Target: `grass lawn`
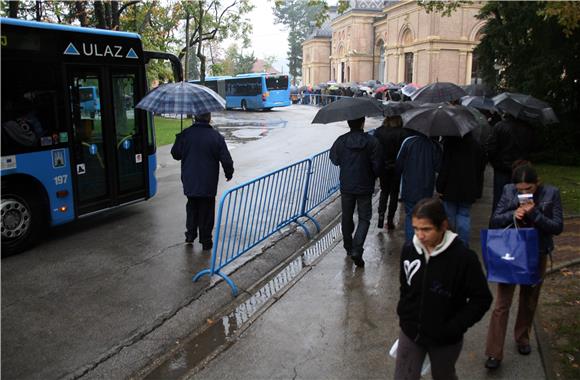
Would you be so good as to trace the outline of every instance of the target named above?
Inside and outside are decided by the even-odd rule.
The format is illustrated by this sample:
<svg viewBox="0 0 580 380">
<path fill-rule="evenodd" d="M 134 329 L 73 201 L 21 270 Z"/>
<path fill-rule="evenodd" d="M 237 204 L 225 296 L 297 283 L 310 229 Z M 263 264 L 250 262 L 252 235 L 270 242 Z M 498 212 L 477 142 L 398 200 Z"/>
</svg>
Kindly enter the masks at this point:
<svg viewBox="0 0 580 380">
<path fill-rule="evenodd" d="M 563 208 L 565 216 L 573 215 L 580 216 L 580 166 L 563 166 L 543 164 L 536 164 L 535 167 L 542 183 L 549 184 L 558 187 L 561 193 Z"/>
<path fill-rule="evenodd" d="M 155 125 L 156 138 L 157 146 L 161 146 L 169 144 L 173 144 L 175 140 L 175 135 L 180 132 L 181 128 L 180 127 L 181 124 L 180 119 L 175 119 L 165 118 L 160 116 L 156 116 L 154 121 Z M 183 119 L 183 127 L 185 128 L 191 125 L 191 119 Z"/>
</svg>

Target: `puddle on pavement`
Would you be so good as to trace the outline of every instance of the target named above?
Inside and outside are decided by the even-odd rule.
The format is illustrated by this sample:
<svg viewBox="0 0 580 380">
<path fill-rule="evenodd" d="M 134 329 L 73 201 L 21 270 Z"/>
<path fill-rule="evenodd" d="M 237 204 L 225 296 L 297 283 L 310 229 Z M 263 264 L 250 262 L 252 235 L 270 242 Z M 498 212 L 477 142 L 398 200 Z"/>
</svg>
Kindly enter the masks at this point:
<svg viewBox="0 0 580 380">
<path fill-rule="evenodd" d="M 287 127 L 288 121 L 280 119 L 265 120 L 263 119 L 236 119 L 222 118 L 220 117 L 215 119 L 212 125 L 223 134 L 229 145 L 243 143 L 260 139 L 268 135 L 269 131 L 274 129 Z"/>
<path fill-rule="evenodd" d="M 277 299 L 285 288 L 291 282 L 308 266 L 312 265 L 324 252 L 333 247 L 335 243 L 341 236 L 340 224 L 337 224 L 294 260 L 285 267 L 274 277 L 244 302 L 237 306 L 235 310 L 215 321 L 208 321 L 206 328 L 202 332 L 183 344 L 183 346 L 168 359 L 146 375 L 143 379 L 179 379 L 192 374 L 193 370 L 214 354 L 219 353 L 225 344 L 231 344 L 236 340 L 241 329 L 248 326 L 253 316 L 264 308 L 269 301 Z"/>
</svg>

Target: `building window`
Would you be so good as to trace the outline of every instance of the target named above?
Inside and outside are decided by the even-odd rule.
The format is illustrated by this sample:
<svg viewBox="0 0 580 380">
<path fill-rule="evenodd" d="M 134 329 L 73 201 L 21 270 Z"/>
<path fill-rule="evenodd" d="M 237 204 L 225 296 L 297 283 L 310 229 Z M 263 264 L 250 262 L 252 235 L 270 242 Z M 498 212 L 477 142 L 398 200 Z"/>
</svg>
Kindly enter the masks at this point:
<svg viewBox="0 0 580 380">
<path fill-rule="evenodd" d="M 385 49 L 383 45 L 381 43 L 380 52 L 379 61 L 378 76 L 378 80 L 382 83 L 386 82 L 385 81 Z"/>
<path fill-rule="evenodd" d="M 331 80 L 335 80 L 336 82 L 336 69 L 334 68 L 332 68 L 332 75 Z"/>
<path fill-rule="evenodd" d="M 407 84 L 413 82 L 413 66 L 414 54 L 412 53 L 405 53 L 405 63 L 404 80 Z"/>
<path fill-rule="evenodd" d="M 340 71 L 340 83 L 344 83 L 345 79 L 345 63 L 343 62 L 341 62 Z"/>
<path fill-rule="evenodd" d="M 474 84 L 480 84 L 484 82 L 480 76 L 479 70 L 478 57 L 477 55 L 474 51 L 472 54 L 472 58 L 471 79 L 471 83 Z"/>
<path fill-rule="evenodd" d="M 350 73 L 350 66 L 348 66 L 347 69 L 347 82 L 350 82 L 351 78 Z"/>
</svg>

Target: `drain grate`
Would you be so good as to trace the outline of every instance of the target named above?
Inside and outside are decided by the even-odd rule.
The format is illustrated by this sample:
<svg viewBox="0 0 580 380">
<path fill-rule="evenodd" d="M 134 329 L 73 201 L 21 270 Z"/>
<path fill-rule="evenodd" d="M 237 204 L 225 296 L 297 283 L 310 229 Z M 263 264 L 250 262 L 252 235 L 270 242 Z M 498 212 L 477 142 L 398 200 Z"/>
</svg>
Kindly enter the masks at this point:
<svg viewBox="0 0 580 380">
<path fill-rule="evenodd" d="M 251 318 L 259 312 L 266 310 L 266 304 L 274 302 L 292 281 L 302 274 L 307 266 L 311 266 L 314 262 L 337 243 L 341 236 L 340 224 L 337 224 L 300 255 L 286 266 L 270 280 L 244 302 L 237 306 L 235 310 L 209 326 L 196 336 L 186 342 L 166 360 L 143 377 L 149 379 L 178 379 L 192 374 L 200 364 L 215 356 L 229 344 L 235 341 L 237 334 L 247 327 Z"/>
</svg>

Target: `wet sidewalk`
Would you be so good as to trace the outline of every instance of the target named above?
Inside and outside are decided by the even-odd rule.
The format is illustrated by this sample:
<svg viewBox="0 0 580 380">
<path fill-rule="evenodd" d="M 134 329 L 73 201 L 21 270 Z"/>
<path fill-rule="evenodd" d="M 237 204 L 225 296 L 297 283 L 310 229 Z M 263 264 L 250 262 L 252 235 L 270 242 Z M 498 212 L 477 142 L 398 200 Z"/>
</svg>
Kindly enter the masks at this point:
<svg viewBox="0 0 580 380">
<path fill-rule="evenodd" d="M 358 379 L 393 378 L 395 361 L 387 353 L 399 332 L 396 306 L 399 295 L 399 255 L 403 240 L 402 219 L 393 233 L 377 229 L 376 200 L 375 196 L 374 215 L 365 246 L 365 269 L 358 269 L 346 255 L 340 241 L 298 281 L 251 324 L 231 346 L 190 378 L 199 379 Z M 457 364 L 458 376 L 463 379 L 545 379 L 544 371 L 537 347 L 536 340 L 532 339 L 532 355 L 520 356 L 512 339 L 513 319 L 509 324 L 505 348 L 505 356 L 500 369 L 491 373 L 483 367 L 485 359 L 484 348 L 490 312 L 465 335 L 463 351 Z M 479 230 L 486 227 L 490 210 L 490 198 L 484 197 L 472 209 L 472 246 L 479 252 Z M 483 193 L 492 194 L 489 186 Z M 515 313 L 512 308 L 512 320 Z"/>
</svg>

